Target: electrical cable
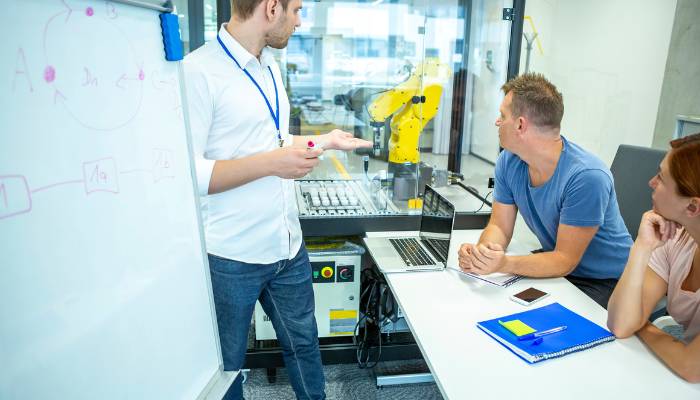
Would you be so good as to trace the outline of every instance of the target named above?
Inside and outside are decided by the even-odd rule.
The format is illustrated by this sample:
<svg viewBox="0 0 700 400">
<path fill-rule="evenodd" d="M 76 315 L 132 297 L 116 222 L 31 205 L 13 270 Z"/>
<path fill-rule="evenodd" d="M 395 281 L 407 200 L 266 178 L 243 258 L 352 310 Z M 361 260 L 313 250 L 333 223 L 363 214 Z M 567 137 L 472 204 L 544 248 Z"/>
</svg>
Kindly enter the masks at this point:
<svg viewBox="0 0 700 400">
<path fill-rule="evenodd" d="M 466 185 L 461 182 L 457 181 L 456 184 L 460 186 L 473 195 L 483 202 L 483 203 L 489 205 L 487 206 L 492 207 L 492 203 L 489 201 L 484 197 L 482 197 L 476 189 L 470 186 Z"/>
<path fill-rule="evenodd" d="M 367 275 L 371 273 L 370 270 L 364 270 L 361 276 L 361 282 L 368 282 L 371 278 L 371 283 L 367 283 L 366 287 L 363 291 L 360 297 L 360 301 L 364 300 L 365 295 L 369 292 L 364 305 L 364 311 L 362 317 L 358 321 L 353 332 L 353 342 L 357 345 L 356 358 L 359 368 L 364 368 L 367 366 L 369 359 L 369 354 L 367 351 L 367 358 L 363 357 L 362 355 L 366 348 L 367 340 L 367 328 L 368 322 L 371 318 L 370 305 L 372 302 L 372 297 L 378 281 L 372 277 L 366 278 Z M 362 322 L 366 325 L 361 339 L 359 335 L 359 327 Z"/>
<path fill-rule="evenodd" d="M 382 336 L 381 329 L 388 323 L 388 318 L 382 316 L 382 300 L 386 295 L 389 288 L 381 276 L 371 269 L 362 271 L 361 278 L 361 282 L 366 284 L 365 288 L 362 292 L 360 299 L 364 306 L 363 314 L 358 320 L 353 331 L 353 342 L 357 347 L 356 354 L 356 358 L 359 368 L 374 368 L 381 358 L 382 348 Z M 377 329 L 376 346 L 372 346 L 370 339 L 370 330 L 373 326 Z M 377 348 L 376 358 L 372 362 L 372 348 Z M 364 329 L 361 336 L 359 330 L 360 326 L 364 321 Z"/>
<path fill-rule="evenodd" d="M 362 157 L 364 174 L 367 181 L 369 182 L 370 180 L 368 175 L 369 165 L 369 156 L 367 155 L 363 155 Z"/>
<path fill-rule="evenodd" d="M 483 207 L 486 203 L 486 201 L 484 200 L 481 205 L 474 213 L 478 213 Z M 484 196 L 484 199 L 488 199 L 488 197 L 494 192 L 492 191 L 488 191 L 490 192 L 485 195 L 487 196 Z"/>
</svg>

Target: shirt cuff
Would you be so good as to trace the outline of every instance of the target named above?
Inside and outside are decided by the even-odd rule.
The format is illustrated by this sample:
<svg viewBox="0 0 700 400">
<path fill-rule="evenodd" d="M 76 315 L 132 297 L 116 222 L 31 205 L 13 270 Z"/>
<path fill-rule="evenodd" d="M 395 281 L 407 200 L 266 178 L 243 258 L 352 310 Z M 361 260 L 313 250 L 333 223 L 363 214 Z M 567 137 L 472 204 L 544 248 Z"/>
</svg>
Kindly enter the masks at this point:
<svg viewBox="0 0 700 400">
<path fill-rule="evenodd" d="M 515 203 L 514 199 L 511 197 L 512 198 L 503 197 L 498 194 L 495 194 L 495 192 L 493 198 L 496 202 L 508 205 L 514 205 Z"/>
<path fill-rule="evenodd" d="M 669 280 L 669 268 L 667 265 L 665 268 L 664 264 L 669 264 L 664 262 L 664 256 L 663 252 L 665 248 L 663 246 L 654 250 L 647 264 L 648 268 L 649 268 L 668 284 Z"/>
<path fill-rule="evenodd" d="M 284 147 L 288 147 L 293 145 L 294 135 L 290 134 L 292 133 L 287 132 L 283 137 L 284 143 Z"/>
<path fill-rule="evenodd" d="M 664 268 L 657 265 L 650 261 L 648 264 L 648 268 L 650 269 L 658 276 L 668 284 L 669 278 L 668 274 L 663 273 L 668 271 L 664 269 Z"/>
<path fill-rule="evenodd" d="M 195 160 L 195 166 L 198 188 L 200 196 L 207 196 L 210 183 L 211 177 L 216 160 L 210 160 L 202 158 Z"/>
<path fill-rule="evenodd" d="M 561 218 L 559 222 L 566 225 L 582 227 L 603 226 L 604 220 L 584 219 L 575 219 Z"/>
</svg>

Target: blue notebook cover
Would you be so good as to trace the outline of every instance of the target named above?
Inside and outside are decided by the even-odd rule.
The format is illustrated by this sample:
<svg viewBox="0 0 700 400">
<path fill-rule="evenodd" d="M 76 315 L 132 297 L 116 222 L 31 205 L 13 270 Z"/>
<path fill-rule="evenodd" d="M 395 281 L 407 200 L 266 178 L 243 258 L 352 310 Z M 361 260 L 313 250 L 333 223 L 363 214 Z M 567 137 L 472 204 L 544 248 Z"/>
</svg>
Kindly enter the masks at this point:
<svg viewBox="0 0 700 400">
<path fill-rule="evenodd" d="M 575 313 L 558 303 L 554 303 L 549 305 L 534 309 L 477 323 L 478 327 L 507 348 L 528 362 L 533 363 L 562 356 L 574 352 L 584 350 L 615 339 L 611 332 Z M 543 340 L 519 340 L 517 336 L 501 325 L 499 321 L 503 322 L 519 320 L 539 332 L 562 326 L 567 326 L 565 330 L 540 337 Z"/>
</svg>

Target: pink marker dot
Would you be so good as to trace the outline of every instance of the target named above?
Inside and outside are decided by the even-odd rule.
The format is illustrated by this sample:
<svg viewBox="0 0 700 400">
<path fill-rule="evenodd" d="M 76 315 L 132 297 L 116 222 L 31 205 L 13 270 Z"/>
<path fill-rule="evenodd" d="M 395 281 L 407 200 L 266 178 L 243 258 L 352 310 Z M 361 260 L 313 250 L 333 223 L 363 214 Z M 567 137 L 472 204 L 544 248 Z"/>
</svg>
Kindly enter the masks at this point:
<svg viewBox="0 0 700 400">
<path fill-rule="evenodd" d="M 145 79 L 145 75 L 143 70 L 140 70 L 138 76 L 139 80 L 143 81 Z"/>
<path fill-rule="evenodd" d="M 94 15 L 94 11 L 92 7 L 87 7 L 85 11 L 85 14 L 89 17 Z"/>
<path fill-rule="evenodd" d="M 50 65 L 45 68 L 44 73 L 44 78 L 47 83 L 50 83 L 54 81 L 56 72 L 54 68 L 54 67 L 50 66 Z"/>
</svg>

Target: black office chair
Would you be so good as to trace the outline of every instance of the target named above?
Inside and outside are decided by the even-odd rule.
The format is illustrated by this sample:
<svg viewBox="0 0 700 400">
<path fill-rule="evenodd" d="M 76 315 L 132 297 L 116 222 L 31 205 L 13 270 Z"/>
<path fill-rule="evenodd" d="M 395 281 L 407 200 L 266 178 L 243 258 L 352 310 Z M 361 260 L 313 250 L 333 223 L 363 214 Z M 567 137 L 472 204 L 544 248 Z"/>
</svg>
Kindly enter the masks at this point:
<svg viewBox="0 0 700 400">
<path fill-rule="evenodd" d="M 610 169 L 614 178 L 614 184 L 621 215 L 628 230 L 634 240 L 636 238 L 642 214 L 652 208 L 651 195 L 652 191 L 648 184 L 649 180 L 656 174 L 666 151 L 662 150 L 623 144 L 619 146 Z"/>
<path fill-rule="evenodd" d="M 642 214 L 652 208 L 651 195 L 652 191 L 648 184 L 649 180 L 656 174 L 666 151 L 657 149 L 628 145 L 620 145 L 610 168 L 612 173 L 620 211 L 624 222 L 633 239 L 636 239 L 637 234 Z M 653 322 L 667 313 L 665 308 L 667 301 L 664 296 L 655 307 L 649 319 Z"/>
</svg>

